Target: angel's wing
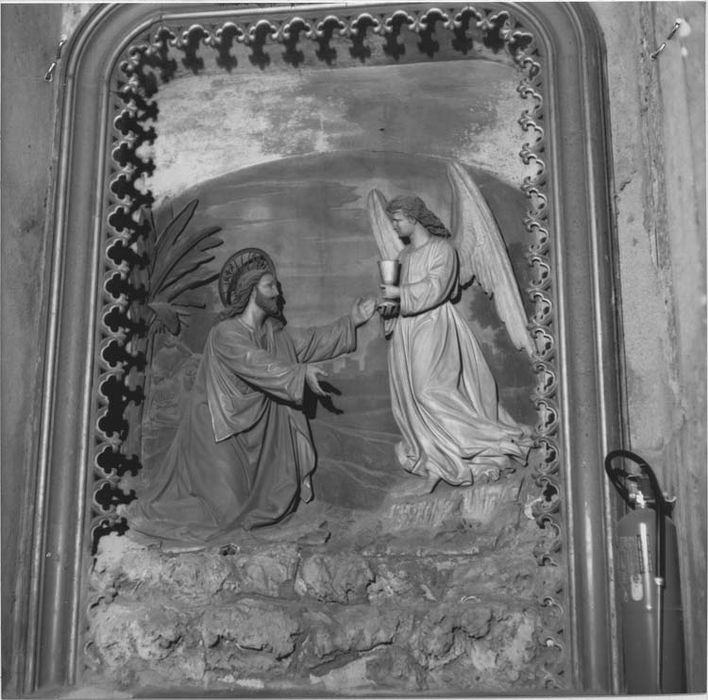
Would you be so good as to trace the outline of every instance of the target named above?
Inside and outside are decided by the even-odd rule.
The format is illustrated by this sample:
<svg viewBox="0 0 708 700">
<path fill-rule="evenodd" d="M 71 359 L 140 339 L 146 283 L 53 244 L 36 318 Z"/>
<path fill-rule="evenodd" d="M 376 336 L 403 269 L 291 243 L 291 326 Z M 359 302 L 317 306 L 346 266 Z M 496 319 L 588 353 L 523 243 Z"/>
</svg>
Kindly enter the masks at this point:
<svg viewBox="0 0 708 700">
<path fill-rule="evenodd" d="M 387 260 L 395 260 L 404 246 L 397 234 L 386 211 L 386 200 L 381 192 L 376 189 L 372 189 L 369 193 L 367 200 L 368 215 L 370 224 L 382 259 Z"/>
<path fill-rule="evenodd" d="M 535 352 L 533 343 L 528 331 L 528 321 L 522 302 L 518 285 L 501 232 L 481 192 L 468 173 L 459 163 L 453 162 L 448 166 L 448 176 L 453 190 L 453 207 L 451 227 L 460 260 L 460 282 L 465 285 L 475 278 L 487 294 L 493 298 L 498 315 L 505 325 L 513 344 L 519 349 L 523 348 L 532 356 Z"/>
</svg>

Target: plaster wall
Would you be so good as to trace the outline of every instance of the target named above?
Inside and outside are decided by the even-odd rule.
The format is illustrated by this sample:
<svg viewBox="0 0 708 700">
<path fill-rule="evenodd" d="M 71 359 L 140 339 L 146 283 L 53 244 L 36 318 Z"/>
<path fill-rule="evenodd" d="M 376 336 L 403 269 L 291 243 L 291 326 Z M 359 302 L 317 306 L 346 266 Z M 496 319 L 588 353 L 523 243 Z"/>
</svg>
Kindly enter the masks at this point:
<svg viewBox="0 0 708 700">
<path fill-rule="evenodd" d="M 688 650 L 689 688 L 705 690 L 706 668 L 705 624 L 706 616 L 706 440 L 706 336 L 705 219 L 704 4 L 661 2 L 657 3 L 592 3 L 607 45 L 607 77 L 612 146 L 621 320 L 623 330 L 628 447 L 642 456 L 654 468 L 662 488 L 677 499 L 675 519 L 678 530 Z M 686 37 L 675 36 L 655 60 L 649 56 L 665 39 L 678 16 L 687 20 L 692 32 Z"/>
<path fill-rule="evenodd" d="M 12 681 L 9 650 L 14 647 L 12 618 L 15 613 L 15 592 L 27 583 L 23 573 L 31 555 L 27 546 L 32 512 L 27 489 L 33 487 L 32 470 L 38 448 L 35 437 L 39 432 L 39 393 L 41 389 L 43 329 L 47 319 L 45 274 L 50 249 L 45 234 L 46 209 L 53 168 L 53 144 L 57 85 L 43 79 L 55 55 L 61 29 L 63 10 L 58 6 L 2 5 L 2 107 L 2 210 L 0 244 L 2 259 L 2 354 L 1 358 L 2 388 L 1 492 L 2 496 L 2 666 L 3 688 Z"/>
<path fill-rule="evenodd" d="M 705 691 L 706 469 L 706 380 L 704 46 L 704 5 L 697 3 L 592 3 L 606 41 L 610 131 L 612 147 L 620 307 L 623 332 L 628 445 L 647 459 L 655 468 L 665 490 L 678 497 L 676 519 L 680 537 L 689 662 L 689 691 Z M 53 131 L 58 84 L 43 81 L 61 35 L 72 30 L 81 14 L 77 6 L 4 4 L 2 8 L 2 236 L 2 519 L 3 541 L 2 598 L 3 688 L 12 691 L 12 615 L 23 616 L 15 606 L 15 591 L 22 588 L 29 547 L 34 463 L 39 422 L 43 332 L 51 246 L 45 235 L 46 199 L 51 184 Z M 666 38 L 676 16 L 689 19 L 691 35 L 673 39 L 655 61 L 648 56 Z"/>
</svg>

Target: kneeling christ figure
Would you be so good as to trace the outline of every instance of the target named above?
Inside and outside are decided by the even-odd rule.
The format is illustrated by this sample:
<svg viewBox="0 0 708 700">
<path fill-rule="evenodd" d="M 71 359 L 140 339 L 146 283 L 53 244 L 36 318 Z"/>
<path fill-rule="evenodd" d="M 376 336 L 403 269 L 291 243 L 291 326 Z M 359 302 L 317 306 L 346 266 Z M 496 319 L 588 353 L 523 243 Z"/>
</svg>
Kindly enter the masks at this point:
<svg viewBox="0 0 708 700">
<path fill-rule="evenodd" d="M 328 325 L 301 330 L 285 327 L 276 270 L 270 257 L 262 250 L 250 247 L 231 256 L 220 275 L 219 290 L 226 309 L 209 333 L 186 410 L 170 449 L 126 513 L 131 531 L 163 542 L 193 545 L 219 545 L 230 541 L 234 532 L 275 524 L 296 509 L 300 500 L 309 501 L 313 498 L 311 479 L 316 459 L 308 421 L 302 409 L 306 386 L 316 395 L 327 396 L 319 381 L 326 373 L 314 364 L 356 350 L 356 328 L 370 319 L 376 309 L 374 298 L 356 299 L 349 314 Z"/>
</svg>

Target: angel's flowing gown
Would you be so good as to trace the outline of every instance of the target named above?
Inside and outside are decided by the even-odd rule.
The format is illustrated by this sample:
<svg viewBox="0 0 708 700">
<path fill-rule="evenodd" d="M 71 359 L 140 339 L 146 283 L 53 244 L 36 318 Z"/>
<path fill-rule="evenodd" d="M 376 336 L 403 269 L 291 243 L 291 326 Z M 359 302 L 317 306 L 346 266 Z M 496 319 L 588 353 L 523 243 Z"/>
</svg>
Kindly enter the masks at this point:
<svg viewBox="0 0 708 700">
<path fill-rule="evenodd" d="M 397 456 L 404 469 L 418 475 L 442 479 L 453 485 L 470 485 L 476 475 L 502 470 L 526 459 L 531 442 L 527 434 L 499 404 L 496 384 L 479 346 L 469 327 L 450 300 L 458 292 L 458 265 L 456 250 L 444 238 L 434 237 L 417 250 L 408 245 L 401 253 L 401 309 L 393 330 L 388 356 L 393 413 L 403 437 L 396 447 Z"/>
</svg>

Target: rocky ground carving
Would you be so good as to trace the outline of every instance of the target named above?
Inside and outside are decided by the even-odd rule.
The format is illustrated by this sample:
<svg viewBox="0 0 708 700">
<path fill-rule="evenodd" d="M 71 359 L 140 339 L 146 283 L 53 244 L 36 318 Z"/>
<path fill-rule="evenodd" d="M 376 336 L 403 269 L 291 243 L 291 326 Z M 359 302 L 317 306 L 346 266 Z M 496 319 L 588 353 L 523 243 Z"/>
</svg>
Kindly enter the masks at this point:
<svg viewBox="0 0 708 700">
<path fill-rule="evenodd" d="M 433 494 L 400 499 L 390 496 L 375 514 L 317 502 L 302 508 L 285 523 L 245 535 L 232 545 L 200 551 L 168 551 L 113 534 L 102 539 L 90 576 L 94 602 L 89 612 L 86 651 L 87 681 L 125 691 L 159 689 L 158 696 L 175 689 L 198 696 L 254 693 L 343 695 L 380 693 L 433 694 L 527 694 L 547 687 L 551 666 L 558 651 L 551 642 L 560 618 L 548 594 L 560 586 L 561 576 L 554 566 L 539 566 L 532 552 L 541 532 L 535 522 L 524 515 L 524 475 L 518 474 L 463 490 L 440 486 Z"/>
</svg>

